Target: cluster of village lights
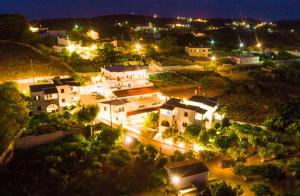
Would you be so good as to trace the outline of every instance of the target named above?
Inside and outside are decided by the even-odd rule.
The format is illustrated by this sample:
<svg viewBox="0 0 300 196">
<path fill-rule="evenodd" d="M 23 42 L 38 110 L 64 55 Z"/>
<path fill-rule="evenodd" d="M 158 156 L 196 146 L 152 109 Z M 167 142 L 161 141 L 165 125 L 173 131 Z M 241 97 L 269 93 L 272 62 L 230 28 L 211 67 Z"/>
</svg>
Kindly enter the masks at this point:
<svg viewBox="0 0 300 196">
<path fill-rule="evenodd" d="M 203 147 L 198 145 L 199 144 L 193 144 L 193 150 L 196 152 L 203 151 L 204 149 Z M 172 139 L 165 139 L 164 142 L 166 144 L 172 146 L 174 145 L 174 143 Z M 181 141 L 178 145 L 178 147 L 183 149 L 184 148 L 186 147 L 186 144 L 182 142 Z"/>
</svg>

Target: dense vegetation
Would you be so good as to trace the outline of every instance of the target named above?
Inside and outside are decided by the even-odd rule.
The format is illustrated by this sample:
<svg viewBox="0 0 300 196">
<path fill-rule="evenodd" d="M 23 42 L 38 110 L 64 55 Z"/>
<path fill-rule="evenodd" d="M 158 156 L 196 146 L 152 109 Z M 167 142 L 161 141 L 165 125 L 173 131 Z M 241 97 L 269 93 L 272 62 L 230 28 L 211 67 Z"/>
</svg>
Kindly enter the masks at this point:
<svg viewBox="0 0 300 196">
<path fill-rule="evenodd" d="M 18 90 L 14 83 L 5 83 L 0 85 L 0 114 L 1 112 L 0 119 L 0 151 L 2 154 L 2 150 L 7 147 L 9 143 L 13 141 L 20 136 L 20 134 L 27 126 L 29 118 L 29 112 L 28 108 L 29 104 L 27 98 L 22 94 Z"/>
<path fill-rule="evenodd" d="M 100 134 L 88 139 L 81 135 L 75 135 L 59 142 L 31 149 L 17 151 L 14 159 L 6 169 L 1 171 L 0 180 L 0 188 L 2 195 L 21 195 L 19 194 L 33 195 L 125 195 L 137 192 L 150 190 L 151 188 L 158 187 L 166 183 L 165 175 L 162 168 L 155 167 L 154 162 L 154 158 L 157 152 L 152 146 L 145 147 L 140 144 L 135 145 L 130 152 L 120 147 L 119 145 L 123 138 L 120 130 L 114 130 L 107 127 L 100 127 Z"/>
</svg>

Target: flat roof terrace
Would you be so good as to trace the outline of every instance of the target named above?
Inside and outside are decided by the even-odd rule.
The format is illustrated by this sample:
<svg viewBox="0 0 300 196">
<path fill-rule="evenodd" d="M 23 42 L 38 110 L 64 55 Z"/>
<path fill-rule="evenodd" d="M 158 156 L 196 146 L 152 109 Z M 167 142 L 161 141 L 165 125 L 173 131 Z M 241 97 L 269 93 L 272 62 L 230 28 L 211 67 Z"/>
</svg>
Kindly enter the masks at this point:
<svg viewBox="0 0 300 196">
<path fill-rule="evenodd" d="M 136 88 L 124 90 L 113 91 L 113 93 L 116 97 L 121 98 L 132 97 L 141 95 L 154 94 L 160 92 L 157 89 L 152 86 L 147 87 Z"/>
</svg>

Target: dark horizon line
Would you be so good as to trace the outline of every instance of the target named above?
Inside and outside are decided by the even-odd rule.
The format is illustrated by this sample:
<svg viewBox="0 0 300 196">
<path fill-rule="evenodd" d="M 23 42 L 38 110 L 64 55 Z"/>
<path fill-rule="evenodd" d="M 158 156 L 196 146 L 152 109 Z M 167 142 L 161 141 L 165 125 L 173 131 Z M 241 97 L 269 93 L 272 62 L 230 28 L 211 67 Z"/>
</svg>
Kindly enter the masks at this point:
<svg viewBox="0 0 300 196">
<path fill-rule="evenodd" d="M 17 14 L 22 15 L 26 17 L 28 21 L 32 22 L 50 20 L 54 20 L 73 19 L 93 19 L 102 17 L 117 16 L 124 16 L 151 17 L 154 19 L 154 15 L 140 14 L 124 13 L 112 14 L 108 14 L 92 16 L 76 16 L 56 17 L 51 17 L 35 18 L 31 19 L 25 15 L 20 13 L 0 13 L 0 15 L 13 14 Z M 263 19 L 258 19 L 254 17 L 245 17 L 241 18 L 237 17 L 198 17 L 192 16 L 194 17 L 188 16 L 183 16 L 183 15 L 179 17 L 192 18 L 199 18 L 209 20 L 219 19 L 220 20 L 250 20 L 261 21 L 272 22 L 287 21 L 291 21 L 300 22 L 300 19 L 290 19 L 288 18 L 284 19 L 269 20 Z M 158 19 L 177 19 L 177 16 L 162 16 L 158 15 Z"/>
<path fill-rule="evenodd" d="M 56 18 L 56 17 L 44 18 L 29 20 L 32 21 L 37 21 L 54 20 L 73 19 L 94 19 L 103 17 L 116 16 L 127 16 L 146 17 L 150 17 L 154 19 L 153 15 L 133 14 L 129 13 L 126 13 L 122 14 L 107 14 L 94 16 L 88 17 L 83 17 L 85 16 L 80 17 L 76 16 L 64 17 L 60 17 Z M 199 18 L 207 20 L 248 20 L 252 20 L 262 22 L 274 22 L 287 21 L 291 21 L 300 22 L 300 19 L 285 19 L 269 20 L 265 20 L 257 19 L 254 17 L 245 17 L 241 18 L 235 17 L 193 17 L 185 16 L 181 16 L 179 17 L 192 18 L 194 19 Z M 177 19 L 177 17 L 175 16 L 159 16 L 159 14 L 157 19 Z"/>
</svg>

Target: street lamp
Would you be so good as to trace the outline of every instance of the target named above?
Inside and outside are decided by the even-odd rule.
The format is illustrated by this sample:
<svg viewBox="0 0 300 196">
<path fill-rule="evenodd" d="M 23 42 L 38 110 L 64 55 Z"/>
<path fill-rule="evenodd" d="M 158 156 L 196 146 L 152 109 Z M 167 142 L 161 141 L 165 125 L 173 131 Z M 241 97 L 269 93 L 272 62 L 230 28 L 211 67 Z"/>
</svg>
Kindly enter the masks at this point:
<svg viewBox="0 0 300 196">
<path fill-rule="evenodd" d="M 129 145 L 129 143 L 130 145 L 133 141 L 132 137 L 128 136 L 126 136 L 125 139 L 125 144 Z"/>
<path fill-rule="evenodd" d="M 193 147 L 194 151 L 199 152 L 199 151 L 203 150 L 203 148 L 196 144 L 194 144 Z"/>
<path fill-rule="evenodd" d="M 180 178 L 177 176 L 173 176 L 172 179 L 172 183 L 176 185 L 180 183 Z"/>
<path fill-rule="evenodd" d="M 216 60 L 216 56 L 212 56 L 211 59 L 211 61 L 215 62 Z"/>
<path fill-rule="evenodd" d="M 258 42 L 256 46 L 258 47 L 256 48 L 261 48 L 261 46 L 262 46 L 260 42 Z"/>
<path fill-rule="evenodd" d="M 138 44 L 135 45 L 135 49 L 138 51 L 140 51 L 142 48 L 141 44 L 136 43 Z"/>
<path fill-rule="evenodd" d="M 179 143 L 179 145 L 177 145 L 181 148 L 184 148 L 185 146 L 185 144 L 183 143 Z"/>
<path fill-rule="evenodd" d="M 67 50 L 71 53 L 73 53 L 75 50 L 75 46 L 73 45 L 69 45 L 68 47 L 67 45 Z"/>
<path fill-rule="evenodd" d="M 244 43 L 241 42 L 240 44 L 240 48 L 243 48 L 244 47 Z"/>
</svg>

